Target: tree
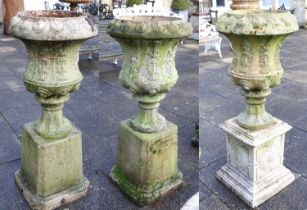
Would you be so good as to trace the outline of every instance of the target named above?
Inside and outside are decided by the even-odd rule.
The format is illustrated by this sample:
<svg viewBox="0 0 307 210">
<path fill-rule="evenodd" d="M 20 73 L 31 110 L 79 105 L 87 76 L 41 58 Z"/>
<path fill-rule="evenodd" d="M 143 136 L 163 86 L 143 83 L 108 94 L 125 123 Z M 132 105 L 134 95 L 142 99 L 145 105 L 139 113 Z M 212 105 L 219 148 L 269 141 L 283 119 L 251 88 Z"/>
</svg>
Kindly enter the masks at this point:
<svg viewBox="0 0 307 210">
<path fill-rule="evenodd" d="M 127 7 L 130 7 L 134 5 L 134 4 L 137 5 L 144 4 L 144 0 L 127 0 Z"/>
<path fill-rule="evenodd" d="M 189 7 L 189 0 L 173 0 L 171 6 L 172 9 L 175 10 L 183 11 L 188 9 Z"/>
</svg>

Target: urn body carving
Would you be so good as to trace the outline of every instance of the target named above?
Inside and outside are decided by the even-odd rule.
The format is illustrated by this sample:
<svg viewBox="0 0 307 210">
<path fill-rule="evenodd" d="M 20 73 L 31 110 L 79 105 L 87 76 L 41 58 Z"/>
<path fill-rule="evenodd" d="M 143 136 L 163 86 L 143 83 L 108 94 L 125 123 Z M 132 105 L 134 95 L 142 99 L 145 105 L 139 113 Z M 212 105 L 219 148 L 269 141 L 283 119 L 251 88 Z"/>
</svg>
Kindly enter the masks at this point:
<svg viewBox="0 0 307 210">
<path fill-rule="evenodd" d="M 220 17 L 217 24 L 217 30 L 226 35 L 231 42 L 233 49 L 234 55 L 232 63 L 229 69 L 229 74 L 235 84 L 242 87 L 242 92 L 247 101 L 247 109 L 237 117 L 237 121 L 240 126 L 249 129 L 260 129 L 266 127 L 275 123 L 271 115 L 265 111 L 264 103 L 266 98 L 271 92 L 271 88 L 279 85 L 283 76 L 283 69 L 280 62 L 279 51 L 282 43 L 286 36 L 298 30 L 298 26 L 295 17 L 288 12 L 284 11 L 254 10 L 230 11 Z"/>
<path fill-rule="evenodd" d="M 127 16 L 111 21 L 108 27 L 108 33 L 120 43 L 123 49 L 124 55 L 124 62 L 120 74 L 119 79 L 122 85 L 131 91 L 138 102 L 140 110 L 138 114 L 130 123 L 134 129 L 143 132 L 155 132 L 163 130 L 166 126 L 166 121 L 164 117 L 158 113 L 159 101 L 163 99 L 166 92 L 172 89 L 178 78 L 174 60 L 177 47 L 180 40 L 192 33 L 192 28 L 188 23 L 183 23 L 180 19 L 171 17 L 147 16 Z"/>
</svg>

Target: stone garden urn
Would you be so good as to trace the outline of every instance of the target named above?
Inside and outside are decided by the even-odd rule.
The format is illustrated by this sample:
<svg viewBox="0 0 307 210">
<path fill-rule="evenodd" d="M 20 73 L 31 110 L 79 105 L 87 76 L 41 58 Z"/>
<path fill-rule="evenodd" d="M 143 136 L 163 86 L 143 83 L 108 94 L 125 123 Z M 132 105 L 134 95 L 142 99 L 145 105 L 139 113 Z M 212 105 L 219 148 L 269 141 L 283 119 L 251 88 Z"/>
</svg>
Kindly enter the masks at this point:
<svg viewBox="0 0 307 210">
<path fill-rule="evenodd" d="M 120 43 L 124 54 L 124 59 L 119 78 L 121 84 L 132 92 L 134 99 L 138 102 L 139 110 L 136 116 L 121 123 L 116 165 L 112 170 L 111 175 L 115 183 L 119 185 L 120 189 L 139 204 L 143 205 L 148 203 L 172 190 L 178 188 L 182 183 L 182 176 L 178 169 L 177 158 L 177 126 L 167 121 L 158 111 L 160 101 L 164 98 L 166 93 L 172 89 L 178 78 L 178 74 L 176 69 L 174 60 L 177 46 L 181 39 L 189 36 L 192 32 L 192 28 L 190 24 L 182 22 L 180 18 L 157 16 L 123 16 L 110 22 L 107 32 Z"/>
<path fill-rule="evenodd" d="M 281 45 L 285 38 L 290 34 L 298 30 L 296 18 L 287 11 L 261 10 L 237 10 L 228 12 L 219 17 L 217 24 L 217 30 L 225 35 L 230 41 L 232 45 L 234 54 L 232 63 L 228 71 L 231 78 L 234 83 L 242 88 L 242 93 L 246 100 L 246 110 L 237 116 L 224 122 L 220 127 L 227 133 L 227 164 L 220 169 L 217 173 L 217 177 L 252 207 L 258 206 L 288 185 L 294 180 L 294 175 L 288 169 L 283 166 L 283 157 L 285 133 L 292 128 L 288 124 L 274 117 L 265 110 L 265 103 L 267 96 L 269 96 L 272 88 L 278 86 L 281 82 L 284 72 L 280 62 L 279 53 Z"/>
<path fill-rule="evenodd" d="M 73 11 L 77 11 L 78 9 L 78 4 L 88 4 L 92 2 L 92 0 L 58 0 L 61 2 L 70 3 L 70 10 Z"/>
<path fill-rule="evenodd" d="M 97 34 L 96 28 L 87 16 L 81 13 L 65 11 L 47 11 L 32 11 L 20 12 L 12 20 L 10 26 L 10 33 L 21 40 L 24 43 L 27 50 L 28 61 L 24 75 L 24 82 L 27 90 L 33 93 L 42 106 L 42 115 L 38 120 L 25 124 L 23 129 L 22 140 L 22 148 L 21 169 L 16 172 L 16 182 L 24 196 L 32 208 L 44 209 L 55 208 L 64 204 L 78 199 L 86 194 L 89 183 L 83 174 L 81 132 L 71 124 L 69 120 L 63 116 L 62 109 L 65 101 L 69 100 L 69 93 L 78 89 L 82 78 L 78 65 L 79 55 L 79 50 L 81 43 Z"/>
<path fill-rule="evenodd" d="M 237 121 L 240 126 L 248 129 L 257 130 L 268 126 L 274 124 L 274 120 L 272 116 L 265 111 L 265 102 L 266 98 L 271 92 L 271 88 L 280 84 L 284 72 L 279 59 L 279 51 L 282 43 L 286 36 L 298 30 L 298 26 L 294 16 L 285 11 L 253 10 L 255 11 L 235 11 L 227 13 L 219 19 L 217 26 L 217 30 L 225 35 L 229 39 L 233 46 L 234 58 L 229 70 L 229 74 L 236 85 L 242 87 L 242 92 L 246 99 L 247 109 L 237 117 Z"/>
</svg>

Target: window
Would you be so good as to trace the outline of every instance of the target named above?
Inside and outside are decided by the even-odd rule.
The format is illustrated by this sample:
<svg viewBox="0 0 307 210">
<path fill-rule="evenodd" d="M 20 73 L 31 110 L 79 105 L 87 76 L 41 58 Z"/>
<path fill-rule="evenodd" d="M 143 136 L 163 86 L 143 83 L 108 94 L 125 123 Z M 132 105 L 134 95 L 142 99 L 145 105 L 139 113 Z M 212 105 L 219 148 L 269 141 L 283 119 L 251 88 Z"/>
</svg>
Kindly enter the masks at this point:
<svg viewBox="0 0 307 210">
<path fill-rule="evenodd" d="M 216 0 L 216 5 L 219 6 L 225 6 L 225 0 Z"/>
</svg>

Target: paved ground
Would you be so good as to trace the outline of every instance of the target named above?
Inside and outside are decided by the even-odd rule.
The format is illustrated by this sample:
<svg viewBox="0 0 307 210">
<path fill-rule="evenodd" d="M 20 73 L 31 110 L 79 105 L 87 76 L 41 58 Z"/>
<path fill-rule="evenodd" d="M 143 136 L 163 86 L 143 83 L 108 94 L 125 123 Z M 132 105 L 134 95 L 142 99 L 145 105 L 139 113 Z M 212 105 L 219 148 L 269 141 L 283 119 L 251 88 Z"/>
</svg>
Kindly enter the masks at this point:
<svg viewBox="0 0 307 210">
<path fill-rule="evenodd" d="M 200 96 L 200 137 L 201 155 L 199 163 L 200 169 L 200 207 L 207 210 L 216 209 L 222 210 L 227 209 L 250 209 L 242 201 L 215 178 L 216 171 L 226 162 L 225 139 L 225 135 L 217 125 L 228 119 L 235 116 L 245 109 L 244 99 L 239 92 L 239 88 L 232 84 L 227 74 L 227 70 L 231 62 L 232 53 L 229 49 L 229 44 L 226 38 L 223 36 L 222 49 L 223 59 L 220 59 L 215 52 L 207 56 L 200 58 Z M 287 133 L 286 137 L 285 154 L 285 165 L 297 174 L 297 180 L 277 195 L 259 207 L 259 209 L 281 210 L 294 209 L 296 210 L 307 209 L 307 155 L 306 151 L 307 145 L 307 73 L 306 69 L 307 63 L 307 55 L 304 47 L 301 46 L 307 46 L 307 30 L 301 30 L 287 38 L 281 50 L 281 61 L 285 71 L 285 76 L 283 82 L 280 86 L 273 89 L 273 93 L 269 97 L 266 104 L 267 110 L 272 114 L 293 126 L 293 129 Z"/>
<path fill-rule="evenodd" d="M 112 65 L 112 60 L 104 62 L 97 62 L 98 55 L 94 56 L 94 61 L 88 61 L 85 54 L 80 61 L 80 66 L 84 79 L 79 90 L 71 95 L 71 100 L 65 104 L 64 114 L 83 131 L 83 147 L 84 171 L 91 184 L 90 192 L 86 198 L 67 207 L 76 210 L 87 209 L 96 210 L 106 209 L 115 210 L 140 209 L 130 201 L 109 181 L 109 173 L 115 162 L 118 128 L 119 122 L 132 116 L 136 113 L 137 109 L 136 103 L 132 100 L 130 93 L 120 86 L 117 79 L 122 59 L 119 59 L 119 66 Z M 33 95 L 25 90 L 22 80 L 22 74 L 25 68 L 26 60 L 25 48 L 21 42 L 10 37 L 0 36 L 0 173 L 0 210 L 6 210 L 29 209 L 16 187 L 14 181 L 14 174 L 20 165 L 20 145 L 22 125 L 39 117 L 41 110 Z M 198 118 L 198 46 L 196 42 L 187 41 L 184 46 L 179 48 L 176 59 L 180 79 L 175 87 L 161 104 L 160 112 L 165 115 L 167 119 L 179 125 L 179 167 L 184 175 L 184 187 L 166 198 L 160 200 L 154 204 L 143 209 L 178 209 L 193 195 L 198 191 L 198 150 L 191 146 L 190 141 L 194 134 L 194 125 Z"/>
</svg>

